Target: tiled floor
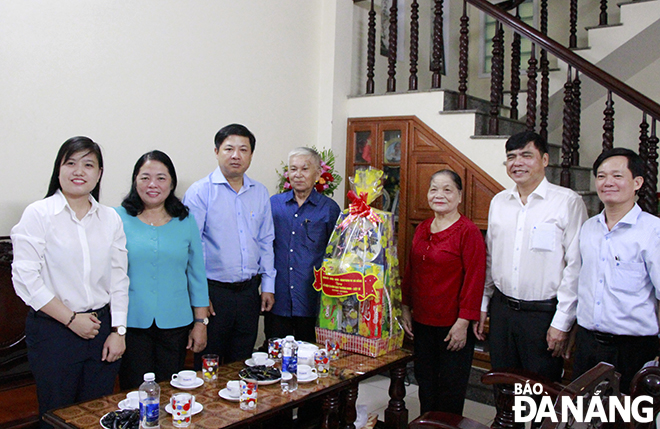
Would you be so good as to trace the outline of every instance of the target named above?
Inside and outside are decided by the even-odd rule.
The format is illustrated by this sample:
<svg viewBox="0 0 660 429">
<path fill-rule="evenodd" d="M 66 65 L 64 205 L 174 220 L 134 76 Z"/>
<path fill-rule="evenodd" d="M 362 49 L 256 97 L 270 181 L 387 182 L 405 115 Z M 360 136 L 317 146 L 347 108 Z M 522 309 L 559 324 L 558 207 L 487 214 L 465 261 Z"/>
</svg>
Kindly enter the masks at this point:
<svg viewBox="0 0 660 429">
<path fill-rule="evenodd" d="M 360 383 L 357 402 L 358 412 L 360 409 L 360 404 L 366 406 L 367 413 L 378 413 L 378 419 L 384 421 L 384 411 L 388 404 L 389 398 L 388 390 L 390 382 L 389 378 L 381 375 L 377 375 L 365 381 Z M 466 400 L 466 402 L 463 415 L 481 423 L 490 426 L 495 416 L 495 408 L 491 406 L 485 405 L 474 401 Z M 420 413 L 420 408 L 417 394 L 418 386 L 410 383 L 406 388 L 406 395 L 405 399 L 406 407 L 409 412 L 409 421 L 418 417 Z"/>
</svg>

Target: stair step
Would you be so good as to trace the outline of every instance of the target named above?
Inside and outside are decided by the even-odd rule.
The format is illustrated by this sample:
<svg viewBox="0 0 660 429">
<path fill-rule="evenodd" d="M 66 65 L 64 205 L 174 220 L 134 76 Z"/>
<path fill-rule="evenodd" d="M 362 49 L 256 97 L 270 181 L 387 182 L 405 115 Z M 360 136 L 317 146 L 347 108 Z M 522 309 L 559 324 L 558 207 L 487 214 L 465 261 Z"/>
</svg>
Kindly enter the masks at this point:
<svg viewBox="0 0 660 429">
<path fill-rule="evenodd" d="M 490 110 L 490 102 L 483 99 L 468 95 L 467 98 L 467 110 L 473 111 L 478 111 L 484 113 L 488 113 Z M 459 93 L 455 91 L 451 90 L 444 90 L 444 100 L 443 111 L 458 111 L 458 103 Z M 464 110 L 461 112 L 465 112 Z"/>
<path fill-rule="evenodd" d="M 612 24 L 602 25 L 592 26 L 588 26 L 584 28 L 587 30 L 600 29 L 604 29 L 614 27 L 618 27 L 624 25 L 621 23 L 614 23 Z"/>
<path fill-rule="evenodd" d="M 596 192 L 594 191 L 577 191 L 577 193 L 581 195 L 583 200 L 585 203 L 589 217 L 593 217 L 601 211 L 601 202 Z"/>
<path fill-rule="evenodd" d="M 642 3 L 647 2 L 658 1 L 656 0 L 628 0 L 630 1 L 626 1 L 618 3 L 617 4 L 617 5 L 620 9 L 620 7 L 625 5 Z"/>
<path fill-rule="evenodd" d="M 570 188 L 576 191 L 590 191 L 591 173 L 591 169 L 587 167 L 573 166 L 569 168 L 571 172 L 570 183 Z M 551 183 L 558 184 L 560 183 L 562 167 L 556 164 L 554 165 L 549 165 L 546 169 L 546 177 Z"/>
<path fill-rule="evenodd" d="M 509 136 L 526 130 L 527 128 L 525 123 L 518 120 L 503 117 L 499 117 L 499 125 L 498 134 L 503 135 L 507 135 Z M 476 114 L 475 123 L 475 134 L 480 135 L 488 135 L 488 127 L 490 118 L 489 114 L 483 113 L 478 111 Z"/>
<path fill-rule="evenodd" d="M 561 164 L 562 157 L 561 156 L 561 145 L 551 144 L 553 143 L 548 143 L 549 164 L 552 165 L 557 165 Z"/>
</svg>

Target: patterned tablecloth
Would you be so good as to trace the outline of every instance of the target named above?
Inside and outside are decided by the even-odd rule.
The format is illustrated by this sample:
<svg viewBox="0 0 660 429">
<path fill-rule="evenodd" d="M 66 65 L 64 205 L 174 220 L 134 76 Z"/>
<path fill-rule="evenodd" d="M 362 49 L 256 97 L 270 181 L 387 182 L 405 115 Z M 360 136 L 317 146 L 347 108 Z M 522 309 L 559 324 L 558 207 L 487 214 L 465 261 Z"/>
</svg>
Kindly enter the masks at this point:
<svg viewBox="0 0 660 429">
<path fill-rule="evenodd" d="M 397 350 L 376 358 L 344 352 L 338 360 L 332 362 L 330 376 L 306 383 L 300 383 L 297 391 L 286 394 L 282 393 L 279 383 L 258 386 L 257 410 L 247 411 L 241 410 L 238 402 L 231 402 L 219 397 L 219 391 L 225 387 L 227 381 L 239 379 L 238 372 L 246 366 L 242 361 L 220 366 L 217 380 L 204 383 L 201 387 L 186 391 L 195 395 L 197 402 L 202 404 L 204 408 L 202 412 L 193 416 L 191 429 L 217 429 L 243 422 L 247 423 L 264 418 L 269 414 L 275 415 L 277 412 L 296 407 L 308 400 L 338 390 L 372 376 L 399 363 L 403 364 L 412 359 L 411 354 L 404 350 Z M 54 410 L 46 414 L 46 421 L 59 427 L 83 429 L 92 428 L 97 429 L 101 427 L 99 421 L 102 416 L 111 411 L 118 409 L 117 404 L 125 398 L 125 392 Z M 161 428 L 168 429 L 173 427 L 171 417 L 165 410 L 171 396 L 181 390 L 171 386 L 169 382 L 161 382 L 160 417 Z"/>
</svg>

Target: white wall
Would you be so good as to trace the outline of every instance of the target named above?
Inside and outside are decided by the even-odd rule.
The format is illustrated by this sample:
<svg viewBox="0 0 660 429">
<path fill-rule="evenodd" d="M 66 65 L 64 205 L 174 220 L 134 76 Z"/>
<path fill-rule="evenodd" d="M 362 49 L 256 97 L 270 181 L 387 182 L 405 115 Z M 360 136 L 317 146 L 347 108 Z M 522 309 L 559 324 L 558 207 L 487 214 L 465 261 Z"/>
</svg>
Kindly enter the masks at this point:
<svg viewBox="0 0 660 429">
<path fill-rule="evenodd" d="M 101 202 L 116 206 L 129 188 L 132 165 L 143 152 L 158 148 L 168 153 L 174 160 L 180 180 L 178 192 L 180 197 L 191 183 L 209 173 L 216 165 L 212 150 L 214 133 L 230 122 L 242 122 L 256 134 L 257 146 L 249 174 L 275 191 L 275 170 L 293 146 L 319 144 L 320 69 L 323 55 L 331 56 L 322 63 L 334 65 L 334 46 L 321 50 L 321 38 L 335 33 L 334 16 L 330 30 L 324 20 L 338 1 L 262 0 L 243 1 L 227 0 L 143 0 L 138 2 L 122 0 L 33 0 L 0 2 L 0 94 L 0 156 L 4 163 L 0 173 L 0 235 L 5 235 L 17 221 L 26 205 L 44 196 L 58 147 L 70 136 L 86 135 L 103 145 L 106 169 L 103 181 Z M 332 138 L 322 144 L 340 145 Z"/>
</svg>

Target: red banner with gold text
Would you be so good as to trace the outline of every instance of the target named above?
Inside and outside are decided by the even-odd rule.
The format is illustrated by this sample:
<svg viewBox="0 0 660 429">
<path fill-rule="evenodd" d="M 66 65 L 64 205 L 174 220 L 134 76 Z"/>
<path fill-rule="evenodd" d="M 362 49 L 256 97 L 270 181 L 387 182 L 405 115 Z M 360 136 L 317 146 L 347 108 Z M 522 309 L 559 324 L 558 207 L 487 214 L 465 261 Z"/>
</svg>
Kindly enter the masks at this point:
<svg viewBox="0 0 660 429">
<path fill-rule="evenodd" d="M 337 297 L 356 295 L 359 301 L 363 301 L 369 297 L 376 298 L 375 285 L 378 281 L 378 277 L 372 274 L 365 276 L 359 272 L 355 272 L 340 274 L 326 274 L 323 266 L 319 270 L 315 270 L 315 280 L 313 286 L 315 290 L 322 291 L 326 296 Z"/>
</svg>

